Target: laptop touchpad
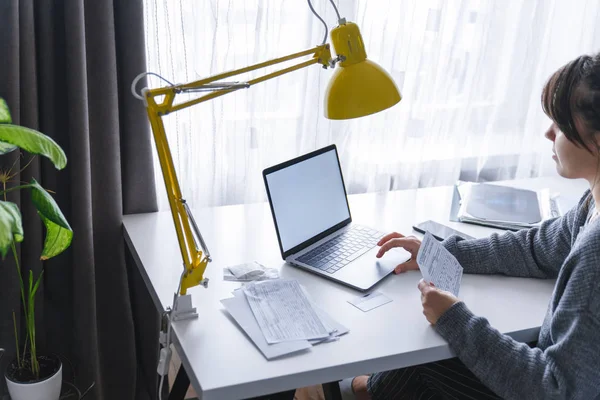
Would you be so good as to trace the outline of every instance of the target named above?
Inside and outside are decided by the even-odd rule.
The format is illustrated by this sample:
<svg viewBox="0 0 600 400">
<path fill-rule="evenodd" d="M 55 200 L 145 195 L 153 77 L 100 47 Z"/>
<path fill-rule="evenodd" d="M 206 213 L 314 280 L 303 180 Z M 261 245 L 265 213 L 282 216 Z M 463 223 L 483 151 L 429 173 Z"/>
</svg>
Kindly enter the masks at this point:
<svg viewBox="0 0 600 400">
<path fill-rule="evenodd" d="M 409 260 L 412 255 L 403 249 L 393 249 L 387 252 L 383 257 L 379 259 L 375 257 L 379 248 L 375 247 L 357 259 L 346 267 L 341 269 L 334 275 L 336 279 L 341 279 L 362 290 L 367 290 L 384 277 L 392 272 L 396 266 Z"/>
</svg>

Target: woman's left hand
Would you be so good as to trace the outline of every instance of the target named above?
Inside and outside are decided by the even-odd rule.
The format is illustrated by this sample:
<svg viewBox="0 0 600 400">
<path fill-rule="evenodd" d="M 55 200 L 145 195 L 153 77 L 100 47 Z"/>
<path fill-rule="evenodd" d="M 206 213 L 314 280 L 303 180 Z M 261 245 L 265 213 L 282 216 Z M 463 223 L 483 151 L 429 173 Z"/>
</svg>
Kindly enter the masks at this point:
<svg viewBox="0 0 600 400">
<path fill-rule="evenodd" d="M 422 279 L 419 282 L 418 287 L 421 292 L 421 299 L 423 307 L 423 313 L 429 322 L 433 325 L 435 325 L 440 317 L 453 305 L 459 301 L 459 299 L 449 292 L 438 289 L 432 283 L 428 283 Z"/>
</svg>

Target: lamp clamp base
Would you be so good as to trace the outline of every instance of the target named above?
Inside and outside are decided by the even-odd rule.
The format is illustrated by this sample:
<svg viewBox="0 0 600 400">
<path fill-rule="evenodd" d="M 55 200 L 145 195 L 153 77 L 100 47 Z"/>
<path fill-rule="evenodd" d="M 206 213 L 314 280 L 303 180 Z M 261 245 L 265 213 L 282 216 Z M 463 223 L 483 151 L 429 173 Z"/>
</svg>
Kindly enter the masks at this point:
<svg viewBox="0 0 600 400">
<path fill-rule="evenodd" d="M 190 293 L 185 295 L 179 295 L 176 297 L 174 309 L 171 312 L 171 321 L 177 321 L 197 318 L 198 314 L 196 308 L 192 306 L 192 301 Z"/>
</svg>

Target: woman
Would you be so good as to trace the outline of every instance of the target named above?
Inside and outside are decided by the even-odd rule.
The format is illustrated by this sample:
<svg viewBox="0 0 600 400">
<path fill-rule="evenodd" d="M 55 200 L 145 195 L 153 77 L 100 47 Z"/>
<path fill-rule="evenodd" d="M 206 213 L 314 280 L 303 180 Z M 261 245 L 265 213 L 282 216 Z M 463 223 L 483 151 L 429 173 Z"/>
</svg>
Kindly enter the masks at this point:
<svg viewBox="0 0 600 400">
<path fill-rule="evenodd" d="M 491 327 L 486 319 L 472 314 L 465 304 L 448 292 L 442 291 L 421 280 L 418 285 L 421 295 L 424 315 L 457 355 L 456 359 L 353 378 L 352 390 L 359 399 L 488 399 L 492 398 L 519 399 L 600 399 L 600 264 L 600 183 L 600 53 L 593 56 L 582 56 L 567 64 L 553 74 L 543 89 L 542 100 L 543 109 L 553 122 L 545 135 L 553 144 L 553 155 L 558 173 L 565 178 L 584 178 L 591 184 L 576 207 L 560 218 L 544 222 L 538 227 L 513 233 L 495 234 L 483 239 L 466 241 L 453 236 L 442 243 L 458 260 L 466 273 L 499 274 L 523 277 L 558 278 L 535 348 L 514 340 Z M 393 233 L 381 238 L 378 258 L 393 247 L 402 247 L 412 253 L 412 260 L 397 267 L 397 272 L 419 269 L 415 261 L 421 243 L 418 239 Z"/>
</svg>

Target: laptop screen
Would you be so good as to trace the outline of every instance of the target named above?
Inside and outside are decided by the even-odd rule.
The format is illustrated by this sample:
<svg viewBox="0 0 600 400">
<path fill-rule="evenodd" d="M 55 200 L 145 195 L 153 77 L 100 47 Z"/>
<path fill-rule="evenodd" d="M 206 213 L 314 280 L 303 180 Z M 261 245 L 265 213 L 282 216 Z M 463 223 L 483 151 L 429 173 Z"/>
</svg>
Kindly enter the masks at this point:
<svg viewBox="0 0 600 400">
<path fill-rule="evenodd" d="M 272 211 L 279 237 L 282 254 L 347 220 L 349 223 L 350 215 L 343 180 L 335 146 L 333 145 L 268 169 L 263 172 Z"/>
</svg>

